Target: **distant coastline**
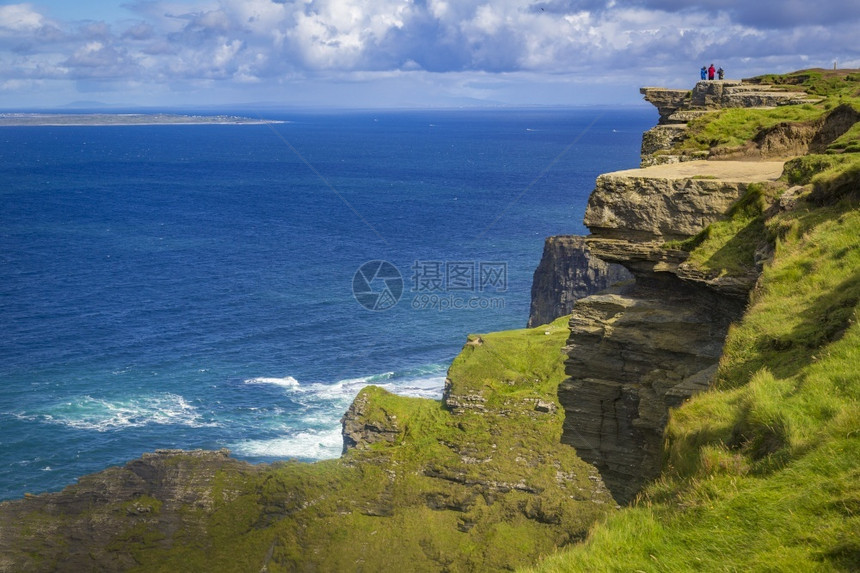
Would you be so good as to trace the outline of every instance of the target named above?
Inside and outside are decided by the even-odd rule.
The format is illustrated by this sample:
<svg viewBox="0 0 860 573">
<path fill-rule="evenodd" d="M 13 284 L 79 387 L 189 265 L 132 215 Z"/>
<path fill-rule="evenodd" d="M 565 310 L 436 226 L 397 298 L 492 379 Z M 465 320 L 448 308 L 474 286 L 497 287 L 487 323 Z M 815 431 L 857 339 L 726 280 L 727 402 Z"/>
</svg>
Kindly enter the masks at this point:
<svg viewBox="0 0 860 573">
<path fill-rule="evenodd" d="M 157 113 L 6 113 L 0 113 L 0 127 L 7 126 L 97 126 L 120 125 L 254 125 L 276 123 L 285 123 L 284 121 L 260 119 L 228 115 L 192 115 Z"/>
</svg>

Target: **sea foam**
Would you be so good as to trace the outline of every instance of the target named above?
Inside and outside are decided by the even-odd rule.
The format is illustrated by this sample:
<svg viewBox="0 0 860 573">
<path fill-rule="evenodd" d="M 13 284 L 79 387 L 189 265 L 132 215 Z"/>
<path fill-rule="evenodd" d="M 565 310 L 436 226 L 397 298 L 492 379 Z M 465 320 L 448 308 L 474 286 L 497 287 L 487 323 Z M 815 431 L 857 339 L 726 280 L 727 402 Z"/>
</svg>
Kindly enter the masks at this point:
<svg viewBox="0 0 860 573">
<path fill-rule="evenodd" d="M 439 374 L 445 370 L 442 365 L 431 365 L 402 373 L 387 372 L 361 377 L 343 379 L 333 383 L 308 382 L 303 383 L 290 376 L 282 378 L 262 377 L 246 379 L 244 384 L 273 384 L 282 388 L 286 397 L 299 406 L 298 410 L 290 411 L 281 427 L 285 433 L 274 438 L 245 440 L 234 442 L 228 446 L 236 455 L 252 458 L 265 459 L 294 458 L 313 460 L 337 458 L 342 452 L 341 417 L 359 392 L 368 385 L 375 385 L 399 395 L 432 399 L 441 399 L 445 376 Z"/>
<path fill-rule="evenodd" d="M 135 397 L 119 400 L 110 400 L 86 396 L 54 406 L 39 415 L 43 420 L 77 429 L 105 431 L 123 428 L 140 427 L 152 424 L 171 425 L 180 425 L 194 427 L 210 427 L 218 424 L 204 421 L 195 408 L 180 395 L 171 393 L 161 393 L 148 396 Z"/>
<path fill-rule="evenodd" d="M 255 458 L 296 458 L 308 460 L 332 459 L 341 455 L 343 445 L 340 427 L 323 430 L 307 430 L 293 435 L 264 440 L 247 440 L 233 444 L 230 448 L 234 454 Z"/>
<path fill-rule="evenodd" d="M 283 378 L 267 377 L 260 377 L 248 379 L 243 382 L 246 384 L 268 384 L 287 387 L 294 387 L 299 385 L 299 382 L 291 376 L 288 376 Z"/>
</svg>

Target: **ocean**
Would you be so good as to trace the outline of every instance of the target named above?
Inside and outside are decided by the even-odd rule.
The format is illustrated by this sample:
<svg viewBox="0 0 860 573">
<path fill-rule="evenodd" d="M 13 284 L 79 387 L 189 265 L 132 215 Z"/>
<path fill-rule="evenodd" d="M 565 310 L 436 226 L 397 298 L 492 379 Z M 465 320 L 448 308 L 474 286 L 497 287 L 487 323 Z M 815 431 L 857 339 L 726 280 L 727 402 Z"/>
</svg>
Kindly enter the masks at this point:
<svg viewBox="0 0 860 573">
<path fill-rule="evenodd" d="M 638 166 L 641 133 L 655 123 L 653 108 L 314 112 L 267 114 L 285 123 L 254 125 L 0 127 L 0 500 L 60 489 L 75 479 L 161 448 L 229 448 L 235 457 L 257 463 L 293 458 L 307 462 L 341 455 L 340 419 L 358 390 L 371 383 L 401 394 L 440 399 L 448 365 L 470 333 L 522 328 L 527 322 L 531 281 L 546 235 L 586 233 L 582 220 L 587 198 L 599 173 Z"/>
</svg>

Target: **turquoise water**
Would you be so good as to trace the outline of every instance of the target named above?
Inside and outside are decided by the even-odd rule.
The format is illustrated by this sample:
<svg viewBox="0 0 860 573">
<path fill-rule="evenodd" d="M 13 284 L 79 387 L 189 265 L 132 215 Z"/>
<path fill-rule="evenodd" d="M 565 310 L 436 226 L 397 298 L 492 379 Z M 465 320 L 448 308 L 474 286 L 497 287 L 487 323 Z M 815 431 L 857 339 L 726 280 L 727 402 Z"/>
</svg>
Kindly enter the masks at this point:
<svg viewBox="0 0 860 573">
<path fill-rule="evenodd" d="M 655 122 L 652 110 L 578 109 L 574 110 L 361 112 L 332 114 L 274 114 L 287 123 L 243 126 L 9 127 L 0 129 L 0 320 L 0 499 L 60 489 L 81 475 L 123 463 L 155 448 L 230 448 L 236 457 L 259 463 L 292 457 L 307 461 L 339 456 L 341 447 L 339 419 L 361 387 L 372 382 L 406 395 L 440 397 L 447 367 L 469 333 L 523 327 L 527 319 L 531 279 L 547 235 L 586 232 L 581 223 L 587 197 L 598 173 L 637 166 L 641 132 Z M 369 261 L 385 261 L 399 276 L 356 274 Z"/>
</svg>

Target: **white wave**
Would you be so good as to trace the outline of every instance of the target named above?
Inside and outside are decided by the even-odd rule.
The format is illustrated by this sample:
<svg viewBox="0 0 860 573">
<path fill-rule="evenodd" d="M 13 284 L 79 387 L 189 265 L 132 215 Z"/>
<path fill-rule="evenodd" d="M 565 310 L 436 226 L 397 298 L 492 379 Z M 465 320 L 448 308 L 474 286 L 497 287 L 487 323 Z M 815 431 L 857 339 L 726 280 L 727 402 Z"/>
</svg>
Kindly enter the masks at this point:
<svg viewBox="0 0 860 573">
<path fill-rule="evenodd" d="M 275 384 L 283 387 L 285 394 L 295 403 L 301 406 L 301 411 L 291 411 L 287 420 L 279 421 L 280 427 L 268 426 L 276 432 L 283 431 L 284 435 L 276 438 L 240 441 L 229 446 L 236 455 L 254 458 L 278 459 L 295 458 L 318 460 L 339 457 L 342 450 L 341 417 L 359 392 L 368 385 L 376 385 L 398 395 L 440 400 L 444 386 L 445 376 L 443 367 L 434 366 L 402 373 L 389 372 L 368 376 L 344 379 L 329 384 L 315 382 L 301 383 L 292 377 L 282 378 L 253 378 L 245 381 L 246 384 Z"/>
<path fill-rule="evenodd" d="M 292 436 L 261 440 L 249 440 L 236 443 L 229 446 L 233 453 L 243 456 L 261 458 L 295 458 L 319 460 L 336 458 L 341 455 L 343 444 L 340 426 L 336 428 L 321 430 L 306 430 Z"/>
<path fill-rule="evenodd" d="M 269 377 L 260 377 L 248 379 L 243 382 L 246 384 L 268 384 L 286 387 L 294 387 L 299 385 L 299 382 L 291 376 L 281 378 Z"/>
<path fill-rule="evenodd" d="M 426 377 L 404 381 L 399 383 L 382 385 L 380 386 L 395 394 L 403 396 L 433 399 L 441 399 L 444 387 L 446 376 L 428 376 Z"/>
<path fill-rule="evenodd" d="M 348 405 L 363 388 L 369 385 L 376 385 L 398 395 L 435 399 L 441 398 L 445 377 L 437 372 L 431 373 L 419 371 L 413 374 L 398 375 L 395 371 L 354 378 L 343 379 L 333 383 L 323 383 L 317 382 L 301 383 L 292 376 L 282 378 L 266 377 L 258 377 L 245 380 L 244 384 L 271 384 L 281 386 L 295 399 L 301 401 L 305 398 L 315 401 L 332 402 L 336 404 L 346 403 Z"/>
<path fill-rule="evenodd" d="M 50 412 L 43 414 L 43 419 L 48 422 L 57 423 L 73 428 L 90 430 L 105 431 L 121 428 L 140 427 L 151 424 L 172 425 L 181 425 L 193 427 L 204 427 L 218 425 L 203 421 L 197 410 L 180 395 L 169 393 L 111 401 L 87 396 L 52 408 Z"/>
</svg>

